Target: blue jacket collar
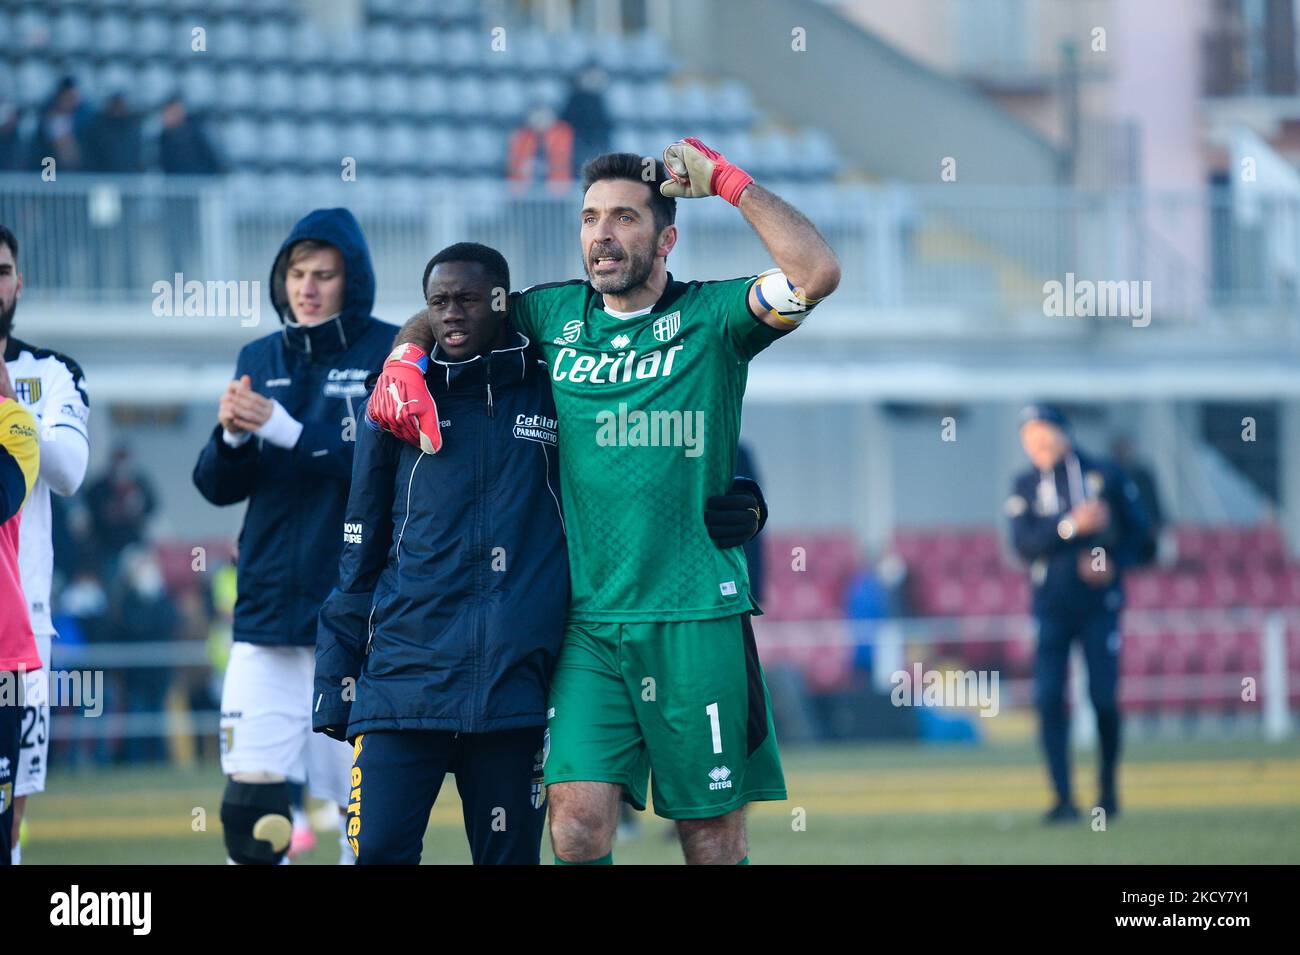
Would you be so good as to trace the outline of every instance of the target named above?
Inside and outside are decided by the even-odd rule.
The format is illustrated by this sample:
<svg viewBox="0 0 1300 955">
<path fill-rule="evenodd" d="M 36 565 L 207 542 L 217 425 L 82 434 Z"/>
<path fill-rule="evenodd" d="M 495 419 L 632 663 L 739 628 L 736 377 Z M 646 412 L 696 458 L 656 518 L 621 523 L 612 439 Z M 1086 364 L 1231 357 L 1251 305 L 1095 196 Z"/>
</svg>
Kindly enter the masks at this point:
<svg viewBox="0 0 1300 955">
<path fill-rule="evenodd" d="M 519 332 L 511 332 L 508 344 L 489 353 L 460 361 L 439 357 L 440 351 L 436 343 L 431 353 L 426 378 L 433 393 L 445 393 L 469 390 L 482 387 L 489 383 L 494 386 L 507 386 L 523 381 L 531 372 L 531 366 L 537 360 L 529 348 L 530 340 Z"/>
</svg>

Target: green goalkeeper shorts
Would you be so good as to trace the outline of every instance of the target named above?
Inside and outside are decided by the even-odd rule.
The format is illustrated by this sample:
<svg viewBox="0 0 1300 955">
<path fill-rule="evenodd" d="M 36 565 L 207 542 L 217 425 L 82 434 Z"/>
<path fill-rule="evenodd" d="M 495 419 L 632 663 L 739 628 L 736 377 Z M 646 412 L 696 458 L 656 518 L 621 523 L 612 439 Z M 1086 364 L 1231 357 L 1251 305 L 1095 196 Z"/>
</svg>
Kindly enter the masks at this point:
<svg viewBox="0 0 1300 955">
<path fill-rule="evenodd" d="M 786 799 L 787 793 L 774 730 L 770 701 L 755 647 L 749 613 L 705 621 L 639 623 L 569 622 L 551 686 L 548 707 L 549 749 L 544 768 L 545 782 L 598 781 L 623 785 L 623 798 L 639 810 L 646 808 L 648 777 L 653 776 L 653 801 L 655 814 L 670 819 L 716 818 L 753 801 Z"/>
</svg>

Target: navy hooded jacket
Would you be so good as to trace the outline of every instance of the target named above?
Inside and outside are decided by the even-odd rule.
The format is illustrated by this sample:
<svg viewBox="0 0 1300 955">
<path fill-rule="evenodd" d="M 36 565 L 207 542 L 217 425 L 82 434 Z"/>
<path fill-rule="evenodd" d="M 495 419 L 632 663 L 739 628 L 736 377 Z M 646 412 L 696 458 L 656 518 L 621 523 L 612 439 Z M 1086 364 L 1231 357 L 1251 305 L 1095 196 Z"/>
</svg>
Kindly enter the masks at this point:
<svg viewBox="0 0 1300 955">
<path fill-rule="evenodd" d="M 349 738 L 367 731 L 402 729 L 478 733 L 545 725 L 546 692 L 562 641 L 569 598 L 569 579 L 558 470 L 556 413 L 545 365 L 527 348 L 528 339 L 515 333 L 509 346 L 460 362 L 441 361 L 435 347 L 426 376 L 447 441 L 435 456 L 365 424 L 359 428 L 351 494 L 336 533 L 344 542 L 337 587 L 321 609 L 317 639 L 313 727 L 346 727 Z"/>
<path fill-rule="evenodd" d="M 1139 503 L 1137 487 L 1117 466 L 1071 449 L 1049 473 L 1030 468 L 1016 476 L 1006 507 L 1014 549 L 1030 566 L 1034 614 L 1073 616 L 1103 611 L 1118 612 L 1123 605 L 1122 572 L 1145 562 L 1152 550 L 1150 522 Z M 1105 531 L 1063 539 L 1057 525 L 1084 497 L 1105 500 L 1111 516 Z M 1079 573 L 1078 560 L 1085 554 L 1087 560 L 1106 559 L 1115 575 L 1108 585 L 1096 588 L 1084 582 Z"/>
<path fill-rule="evenodd" d="M 249 343 L 239 352 L 234 377 L 251 376 L 253 390 L 277 401 L 304 427 L 293 449 L 280 448 L 255 437 L 235 449 L 223 442 L 221 425 L 216 426 L 195 467 L 193 481 L 206 500 L 220 506 L 249 501 L 239 541 L 233 639 L 257 644 L 311 646 L 315 641 L 317 612 L 334 583 L 341 546 L 338 529 L 348 497 L 357 424 L 364 412 L 367 377 L 381 369 L 398 329 L 371 316 L 376 284 L 369 251 L 359 223 L 347 209 L 317 209 L 299 221 L 281 247 L 271 271 L 271 299 L 282 324 L 281 330 Z M 290 246 L 305 239 L 324 241 L 340 251 L 345 267 L 345 297 L 340 315 L 310 328 L 294 323 L 283 284 Z"/>
</svg>

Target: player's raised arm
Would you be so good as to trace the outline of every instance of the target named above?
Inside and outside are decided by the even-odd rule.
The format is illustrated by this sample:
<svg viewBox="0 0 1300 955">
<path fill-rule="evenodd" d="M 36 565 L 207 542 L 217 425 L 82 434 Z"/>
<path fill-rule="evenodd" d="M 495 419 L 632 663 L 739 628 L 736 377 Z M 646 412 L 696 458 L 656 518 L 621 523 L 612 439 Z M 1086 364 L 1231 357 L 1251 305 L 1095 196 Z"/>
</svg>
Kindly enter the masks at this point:
<svg viewBox="0 0 1300 955">
<path fill-rule="evenodd" d="M 429 322 L 427 309 L 422 308 L 409 318 L 404 324 L 394 340 L 394 348 L 406 344 L 414 344 L 426 353 L 431 350 L 435 340 L 431 326 Z"/>
<path fill-rule="evenodd" d="M 688 138 L 670 145 L 664 152 L 664 163 L 673 180 L 660 184 L 662 194 L 680 199 L 718 195 L 737 206 L 765 244 L 778 269 L 765 274 L 750 290 L 750 309 L 767 324 L 786 330 L 798 323 L 798 317 L 837 288 L 841 273 L 836 254 L 807 217 L 698 139 Z"/>
</svg>

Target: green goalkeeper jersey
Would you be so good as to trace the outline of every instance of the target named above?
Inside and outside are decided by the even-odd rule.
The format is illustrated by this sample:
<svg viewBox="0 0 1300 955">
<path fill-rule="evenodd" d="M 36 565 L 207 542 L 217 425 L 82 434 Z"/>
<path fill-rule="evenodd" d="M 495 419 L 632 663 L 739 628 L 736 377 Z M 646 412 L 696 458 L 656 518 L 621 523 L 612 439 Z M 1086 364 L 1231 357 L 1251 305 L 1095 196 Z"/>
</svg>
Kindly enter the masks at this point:
<svg viewBox="0 0 1300 955">
<path fill-rule="evenodd" d="M 549 367 L 560 431 L 559 451 L 572 592 L 570 618 L 583 621 L 659 621 L 711 619 L 753 610 L 742 548 L 718 549 L 708 536 L 703 519 L 706 498 L 726 492 L 734 475 L 748 362 L 784 333 L 761 322 L 748 311 L 747 292 L 755 277 L 705 282 L 676 282 L 669 273 L 665 291 L 648 313 L 620 318 L 604 310 L 604 297 L 585 280 L 536 286 L 510 296 L 513 325 L 539 346 Z"/>
</svg>

